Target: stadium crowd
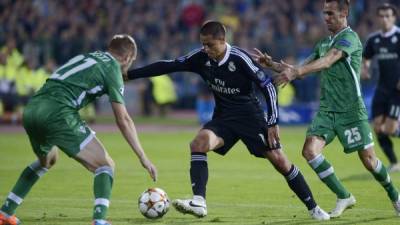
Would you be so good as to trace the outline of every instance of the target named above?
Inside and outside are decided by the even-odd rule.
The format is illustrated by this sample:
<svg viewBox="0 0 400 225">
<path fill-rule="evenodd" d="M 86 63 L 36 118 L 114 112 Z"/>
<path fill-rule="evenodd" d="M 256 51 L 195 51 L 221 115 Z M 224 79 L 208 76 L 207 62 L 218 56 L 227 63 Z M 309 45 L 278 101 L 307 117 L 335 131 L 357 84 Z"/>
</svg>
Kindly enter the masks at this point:
<svg viewBox="0 0 400 225">
<path fill-rule="evenodd" d="M 199 27 L 206 19 L 217 19 L 224 23 L 228 28 L 230 42 L 250 51 L 255 47 L 265 51 L 277 59 L 284 59 L 291 63 L 301 61 L 310 54 L 314 43 L 326 32 L 320 12 L 323 1 L 307 0 L 155 0 L 117 0 L 113 1 L 93 0 L 72 0 L 66 1 L 34 0 L 30 1 L 18 0 L 1 0 L 0 7 L 0 90 L 3 105 L 21 105 L 41 85 L 52 70 L 72 56 L 81 53 L 105 48 L 104 44 L 116 33 L 129 33 L 136 39 L 139 49 L 137 65 L 142 65 L 158 59 L 172 59 L 185 54 L 191 49 L 199 47 L 198 36 Z M 376 30 L 375 17 L 375 8 L 381 0 L 352 0 L 352 11 L 349 19 L 351 27 L 365 40 L 369 33 Z M 194 99 L 201 88 L 198 84 L 199 77 L 173 73 L 171 76 L 177 88 L 178 104 L 182 107 L 192 107 Z M 300 102 L 310 102 L 318 99 L 317 87 L 319 79 L 314 76 L 293 83 L 295 90 L 295 101 Z M 399 7 L 399 1 L 391 1 Z M 10 108 L 3 107 L 6 111 Z"/>
</svg>

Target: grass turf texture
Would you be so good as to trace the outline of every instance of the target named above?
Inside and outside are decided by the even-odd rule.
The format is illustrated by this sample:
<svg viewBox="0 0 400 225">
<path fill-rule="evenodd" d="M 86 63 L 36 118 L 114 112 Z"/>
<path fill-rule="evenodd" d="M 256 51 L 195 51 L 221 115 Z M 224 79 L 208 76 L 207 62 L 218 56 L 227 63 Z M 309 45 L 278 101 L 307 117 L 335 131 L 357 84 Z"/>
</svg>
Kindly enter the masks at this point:
<svg viewBox="0 0 400 225">
<path fill-rule="evenodd" d="M 209 154 L 209 169 L 210 173 L 207 198 L 209 215 L 201 220 L 188 215 L 181 215 L 172 208 L 161 220 L 148 220 L 141 215 L 137 207 L 137 199 L 140 193 L 148 187 L 161 187 L 166 191 L 171 199 L 187 197 L 191 196 L 189 172 L 189 143 L 196 132 L 180 132 L 156 133 L 140 133 L 141 140 L 148 155 L 159 169 L 159 180 L 154 184 L 119 133 L 97 133 L 100 139 L 106 147 L 116 163 L 116 174 L 109 216 L 114 225 L 143 224 L 244 224 L 319 224 L 310 219 L 306 209 L 290 190 L 282 176 L 276 172 L 266 160 L 255 158 L 249 154 L 243 144 L 237 144 L 226 157 L 222 157 L 213 153 Z M 75 225 L 90 224 L 91 219 L 93 198 L 92 191 L 93 176 L 75 161 L 60 153 L 60 161 L 34 187 L 18 210 L 16 215 L 27 225 Z M 344 184 L 356 197 L 357 205 L 348 211 L 340 218 L 329 221 L 323 224 L 400 224 L 400 218 L 395 216 L 394 211 L 383 189 L 363 167 L 356 154 L 346 155 L 342 152 L 339 142 L 336 140 L 326 148 L 324 154 L 331 163 Z M 22 170 L 35 159 L 25 134 L 11 134 L 1 133 L 0 138 L 1 159 L 0 168 L 0 198 L 1 204 Z M 286 154 L 300 168 L 309 184 L 319 205 L 328 211 L 334 207 L 336 199 L 308 166 L 300 153 L 305 133 L 305 127 L 283 127 L 280 132 Z M 400 187 L 400 174 L 391 174 L 396 186 Z M 388 163 L 378 147 L 377 152 L 383 162 Z M 394 146 L 399 146 L 400 142 L 397 138 Z"/>
</svg>

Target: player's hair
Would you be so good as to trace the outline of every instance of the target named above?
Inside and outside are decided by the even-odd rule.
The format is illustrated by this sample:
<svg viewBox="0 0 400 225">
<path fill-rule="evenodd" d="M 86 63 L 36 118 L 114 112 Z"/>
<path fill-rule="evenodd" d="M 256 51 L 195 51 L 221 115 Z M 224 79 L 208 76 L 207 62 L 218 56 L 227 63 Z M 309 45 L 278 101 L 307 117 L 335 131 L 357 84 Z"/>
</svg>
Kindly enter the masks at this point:
<svg viewBox="0 0 400 225">
<path fill-rule="evenodd" d="M 125 34 L 118 34 L 113 36 L 113 37 L 108 45 L 108 50 L 119 56 L 124 57 L 128 55 L 134 53 L 132 54 L 136 55 L 137 47 L 136 43 L 133 38 L 129 35 Z"/>
<path fill-rule="evenodd" d="M 339 9 L 340 10 L 344 10 L 344 9 L 348 11 L 349 11 L 350 7 L 350 0 L 325 0 L 326 3 L 331 2 L 337 2 Z"/>
<path fill-rule="evenodd" d="M 210 35 L 214 38 L 225 38 L 225 35 L 226 31 L 225 27 L 221 22 L 215 21 L 206 21 L 202 26 L 200 30 L 200 34 L 203 35 Z"/>
<path fill-rule="evenodd" d="M 378 15 L 379 13 L 379 11 L 384 10 L 392 10 L 393 15 L 396 16 L 397 16 L 397 11 L 396 7 L 392 4 L 388 3 L 384 3 L 380 5 L 379 5 L 376 10 L 376 14 Z"/>
</svg>

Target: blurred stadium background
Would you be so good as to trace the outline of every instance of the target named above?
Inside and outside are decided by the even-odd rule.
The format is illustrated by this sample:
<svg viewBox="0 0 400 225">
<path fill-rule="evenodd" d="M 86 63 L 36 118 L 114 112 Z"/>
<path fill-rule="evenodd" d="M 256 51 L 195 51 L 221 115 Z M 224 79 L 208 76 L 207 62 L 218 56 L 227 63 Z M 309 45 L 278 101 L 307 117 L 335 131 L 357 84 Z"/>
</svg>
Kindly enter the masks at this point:
<svg viewBox="0 0 400 225">
<path fill-rule="evenodd" d="M 192 49 L 199 47 L 198 34 L 199 27 L 205 20 L 214 19 L 222 21 L 229 30 L 229 42 L 250 51 L 255 47 L 266 51 L 276 59 L 284 59 L 290 62 L 300 62 L 309 55 L 316 41 L 326 33 L 321 14 L 322 0 L 156 0 L 117 0 L 113 1 L 93 0 L 73 0 L 63 1 L 41 0 L 0 0 L 0 89 L 2 122 L 17 122 L 23 106 L 34 92 L 38 89 L 53 70 L 74 55 L 99 49 L 105 49 L 107 41 L 116 33 L 129 33 L 136 39 L 139 47 L 138 59 L 134 66 L 141 66 L 159 59 L 173 59 L 188 52 Z M 198 75 L 175 73 L 163 79 L 139 80 L 126 84 L 126 96 L 128 108 L 132 114 L 148 116 L 152 114 L 165 116 L 170 108 L 175 112 L 194 112 L 197 108 L 200 121 L 208 120 L 212 106 L 212 98 Z M 296 124 L 309 122 L 313 111 L 318 104 L 318 89 L 319 81 L 317 76 L 311 76 L 306 79 L 293 82 L 289 88 L 282 89 L 280 94 L 281 118 L 282 123 Z M 380 0 L 358 0 L 352 2 L 350 24 L 364 42 L 369 33 L 376 30 L 375 9 Z M 96 102 L 95 107 L 89 108 L 84 114 L 94 121 L 94 109 L 98 114 L 106 115 L 111 112 L 106 98 Z M 367 104 L 369 105 L 377 74 L 370 81 L 363 81 L 363 88 Z M 400 1 L 390 1 L 399 7 Z"/>
</svg>

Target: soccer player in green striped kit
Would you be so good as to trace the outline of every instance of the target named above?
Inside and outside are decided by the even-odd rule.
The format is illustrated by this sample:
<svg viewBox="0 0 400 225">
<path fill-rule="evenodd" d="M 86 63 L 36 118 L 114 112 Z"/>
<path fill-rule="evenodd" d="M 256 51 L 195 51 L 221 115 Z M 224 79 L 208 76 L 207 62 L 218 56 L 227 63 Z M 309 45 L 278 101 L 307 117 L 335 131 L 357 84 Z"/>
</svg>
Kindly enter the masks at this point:
<svg viewBox="0 0 400 225">
<path fill-rule="evenodd" d="M 98 51 L 86 54 L 78 55 L 56 70 L 37 93 L 32 98 L 24 110 L 23 125 L 28 135 L 34 152 L 39 159 L 25 168 L 14 187 L 10 192 L 0 210 L 0 225 L 16 225 L 21 223 L 15 215 L 16 209 L 21 203 L 32 187 L 56 162 L 58 154 L 55 146 L 80 163 L 90 171 L 94 173 L 94 182 L 93 189 L 95 197 L 93 215 L 93 225 L 111 225 L 106 220 L 106 216 L 112 187 L 114 170 L 114 163 L 101 143 L 96 137 L 94 133 L 80 117 L 78 111 L 83 107 L 104 94 L 108 95 L 118 127 L 134 152 L 138 157 L 142 165 L 155 181 L 157 174 L 156 169 L 146 156 L 138 138 L 136 130 L 132 120 L 127 112 L 123 98 L 123 76 L 136 58 L 137 49 L 135 41 L 128 35 L 115 35 L 109 43 L 107 52 Z"/>
<path fill-rule="evenodd" d="M 313 54 L 300 66 L 289 65 L 283 62 L 279 63 L 272 61 L 271 57 L 258 51 L 255 57 L 262 65 L 269 67 L 280 73 L 274 80 L 277 85 L 284 85 L 297 78 L 301 78 L 310 73 L 319 72 L 321 79 L 321 87 L 320 108 L 308 129 L 306 138 L 302 153 L 309 164 L 319 177 L 337 197 L 336 207 L 330 213 L 330 217 L 339 217 L 345 209 L 353 206 L 356 202 L 355 197 L 344 187 L 336 176 L 333 167 L 322 154 L 323 148 L 337 136 L 343 147 L 346 154 L 354 152 L 358 152 L 359 157 L 366 169 L 370 171 L 377 181 L 383 186 L 395 209 L 396 214 L 400 216 L 400 201 L 398 191 L 393 184 L 385 167 L 376 156 L 373 148 L 374 144 L 365 106 L 360 92 L 360 72 L 362 56 L 362 45 L 357 34 L 347 25 L 350 0 L 325 0 L 323 11 L 325 22 L 331 35 L 323 39 L 315 46 Z"/>
</svg>

